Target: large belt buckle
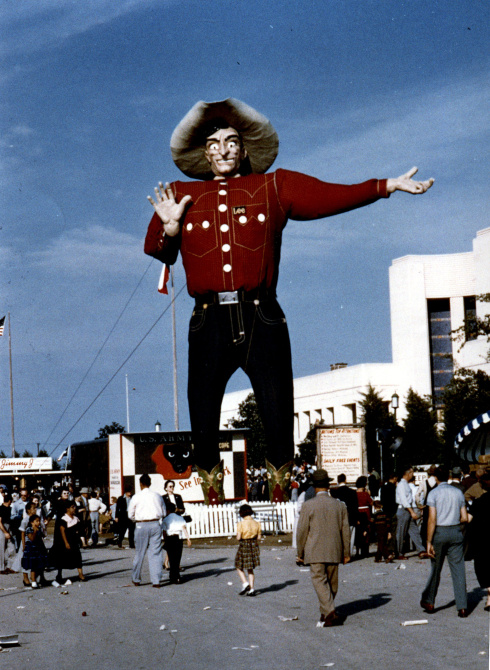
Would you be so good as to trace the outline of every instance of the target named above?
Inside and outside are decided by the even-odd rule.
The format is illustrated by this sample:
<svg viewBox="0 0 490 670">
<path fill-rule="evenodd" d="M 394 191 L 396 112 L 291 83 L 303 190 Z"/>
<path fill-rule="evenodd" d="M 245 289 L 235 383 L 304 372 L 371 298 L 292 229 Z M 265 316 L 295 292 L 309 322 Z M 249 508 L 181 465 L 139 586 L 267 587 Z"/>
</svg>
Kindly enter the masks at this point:
<svg viewBox="0 0 490 670">
<path fill-rule="evenodd" d="M 239 301 L 238 291 L 232 291 L 230 292 L 218 292 L 218 302 L 220 305 L 237 304 Z"/>
</svg>

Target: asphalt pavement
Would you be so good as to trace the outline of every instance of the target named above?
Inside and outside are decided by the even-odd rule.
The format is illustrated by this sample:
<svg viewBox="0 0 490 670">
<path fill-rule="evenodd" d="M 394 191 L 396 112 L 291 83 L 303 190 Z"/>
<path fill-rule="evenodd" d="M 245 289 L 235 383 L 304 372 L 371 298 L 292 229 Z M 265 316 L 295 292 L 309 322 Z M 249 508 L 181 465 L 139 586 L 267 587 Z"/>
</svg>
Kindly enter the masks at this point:
<svg viewBox="0 0 490 670">
<path fill-rule="evenodd" d="M 341 566 L 337 610 L 347 618 L 343 626 L 329 629 L 317 628 L 318 608 L 308 569 L 296 566 L 289 535 L 269 538 L 261 549 L 261 566 L 256 572 L 257 597 L 238 597 L 239 579 L 234 569 L 235 543 L 233 539 L 194 541 L 192 549 L 184 548 L 182 584 L 151 588 L 146 561 L 140 588 L 131 583 L 132 550 L 106 546 L 82 550 L 87 583 L 77 582 L 76 571 L 63 574 L 73 579 L 73 585 L 59 588 L 23 589 L 21 575 L 0 575 L 0 635 L 18 634 L 19 646 L 4 646 L 0 654 L 0 669 L 7 670 L 32 667 L 38 670 L 71 670 L 79 666 L 84 670 L 137 670 L 177 668 L 181 670 L 311 670 L 326 667 L 345 670 L 466 669 L 481 670 L 489 668 L 489 615 L 484 610 L 484 591 L 478 587 L 472 563 L 466 563 L 470 616 L 466 619 L 457 618 L 449 570 L 445 565 L 434 614 L 428 615 L 419 608 L 420 595 L 429 571 L 429 561 L 414 558 L 393 564 L 375 563 L 372 557 Z M 424 621 L 428 623 L 404 626 L 405 621 Z"/>
</svg>

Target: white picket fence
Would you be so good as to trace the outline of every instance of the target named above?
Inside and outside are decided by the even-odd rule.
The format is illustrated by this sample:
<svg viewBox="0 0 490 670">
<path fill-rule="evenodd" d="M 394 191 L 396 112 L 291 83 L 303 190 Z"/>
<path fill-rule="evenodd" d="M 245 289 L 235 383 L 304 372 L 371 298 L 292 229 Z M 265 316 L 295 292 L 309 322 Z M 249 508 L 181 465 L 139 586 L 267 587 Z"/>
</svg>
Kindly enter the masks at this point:
<svg viewBox="0 0 490 670">
<path fill-rule="evenodd" d="M 195 538 L 206 537 L 232 536 L 236 534 L 236 527 L 240 518 L 238 512 L 241 503 L 233 503 L 208 507 L 203 504 L 192 504 L 186 503 L 186 515 L 192 516 L 192 521 L 187 524 L 190 536 Z M 291 502 L 281 503 L 254 502 L 249 503 L 255 513 L 254 518 L 261 523 L 262 531 L 266 533 L 292 532 L 293 528 L 296 504 Z"/>
</svg>

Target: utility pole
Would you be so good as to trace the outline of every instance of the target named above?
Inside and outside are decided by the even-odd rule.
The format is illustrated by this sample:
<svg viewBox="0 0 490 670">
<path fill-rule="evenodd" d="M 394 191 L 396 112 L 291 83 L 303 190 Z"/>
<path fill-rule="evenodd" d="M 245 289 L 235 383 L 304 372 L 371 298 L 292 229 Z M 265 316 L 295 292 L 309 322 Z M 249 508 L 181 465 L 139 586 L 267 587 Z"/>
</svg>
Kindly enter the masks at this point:
<svg viewBox="0 0 490 670">
<path fill-rule="evenodd" d="M 15 442 L 14 419 L 13 390 L 13 383 L 12 360 L 11 331 L 10 312 L 8 312 L 9 339 L 9 357 L 10 379 L 10 394 L 11 416 L 11 424 L 12 446 L 12 458 L 15 458 L 16 451 L 15 450 Z"/>
</svg>

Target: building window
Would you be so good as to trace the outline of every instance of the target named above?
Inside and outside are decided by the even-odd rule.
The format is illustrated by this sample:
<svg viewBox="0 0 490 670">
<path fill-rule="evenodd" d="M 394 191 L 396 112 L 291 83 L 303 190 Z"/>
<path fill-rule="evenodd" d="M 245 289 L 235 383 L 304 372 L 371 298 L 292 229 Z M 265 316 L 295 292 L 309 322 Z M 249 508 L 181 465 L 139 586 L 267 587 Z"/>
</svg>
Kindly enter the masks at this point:
<svg viewBox="0 0 490 670">
<path fill-rule="evenodd" d="M 427 301 L 428 305 L 428 314 L 429 330 L 431 371 L 432 393 L 436 407 L 443 407 L 442 395 L 445 387 L 450 381 L 453 375 L 452 345 L 451 330 L 451 324 L 450 303 L 449 299 L 432 299 Z"/>
<path fill-rule="evenodd" d="M 357 421 L 357 408 L 355 403 L 351 403 L 353 404 L 346 404 L 345 406 L 347 410 L 351 413 L 351 423 L 356 425 Z"/>
<path fill-rule="evenodd" d="M 464 317 L 465 337 L 465 341 L 469 341 L 477 339 L 478 333 L 477 329 L 476 312 L 476 296 L 466 296 L 464 299 Z"/>
</svg>

